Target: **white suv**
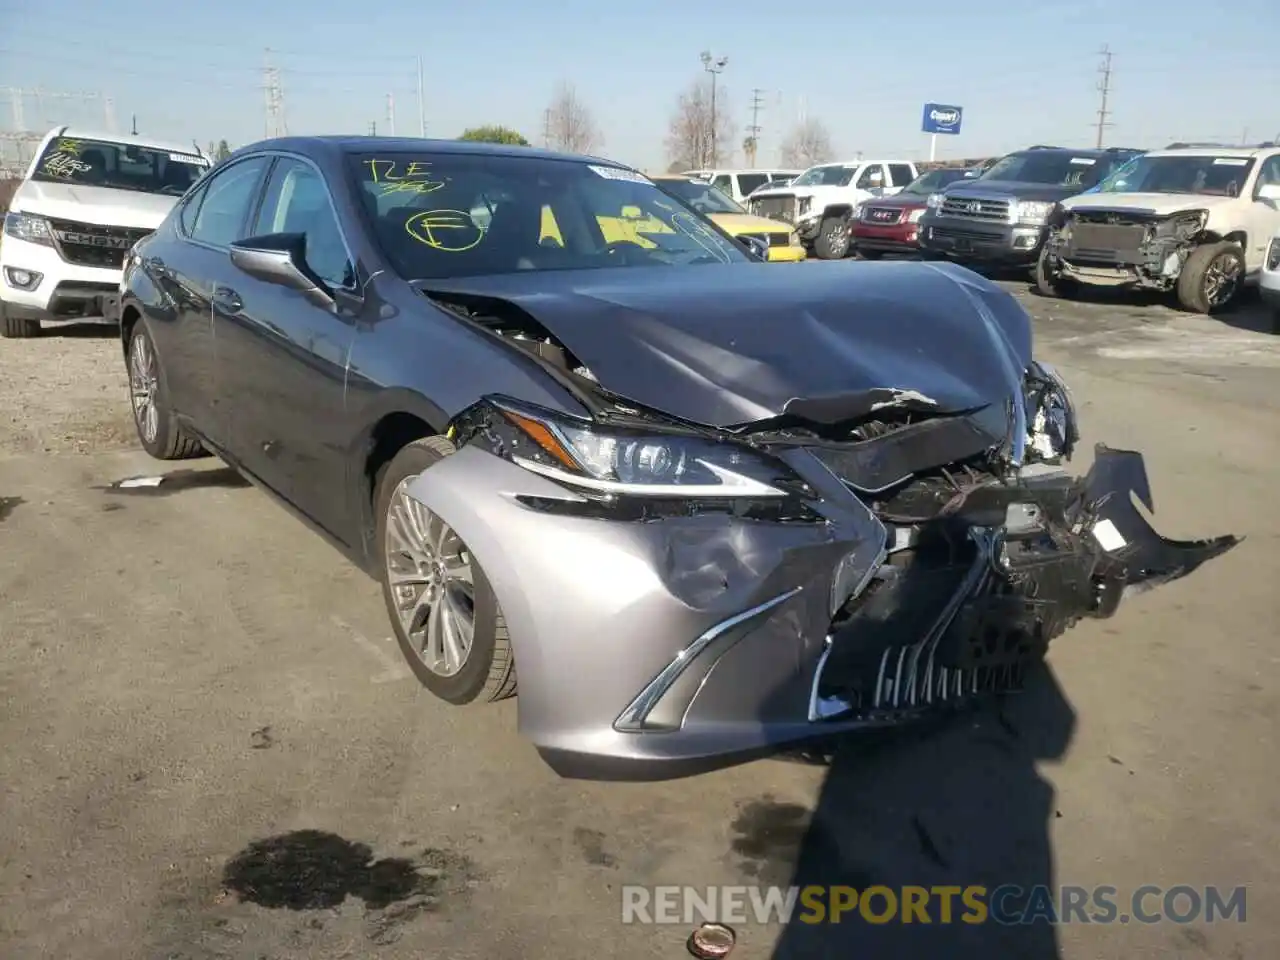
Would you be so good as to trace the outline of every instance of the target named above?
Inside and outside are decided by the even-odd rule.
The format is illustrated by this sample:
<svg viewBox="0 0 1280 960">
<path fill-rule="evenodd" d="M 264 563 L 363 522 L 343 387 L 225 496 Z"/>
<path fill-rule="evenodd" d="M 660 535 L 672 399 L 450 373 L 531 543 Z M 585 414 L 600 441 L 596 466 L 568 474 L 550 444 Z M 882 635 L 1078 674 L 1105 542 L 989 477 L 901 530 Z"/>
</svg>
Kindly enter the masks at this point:
<svg viewBox="0 0 1280 960">
<path fill-rule="evenodd" d="M 820 259 L 841 259 L 850 252 L 849 223 L 856 219 L 862 203 L 870 199 L 897 194 L 918 176 L 915 164 L 909 161 L 856 160 L 813 166 L 786 186 L 756 190 L 750 197 L 749 210 L 753 214 L 783 221 L 793 225 L 803 243 Z"/>
<path fill-rule="evenodd" d="M 1065 296 L 1078 284 L 1174 291 L 1184 309 L 1209 314 L 1229 306 L 1244 285 L 1257 281 L 1264 267 L 1270 242 L 1280 228 L 1280 146 L 1269 144 L 1254 148 L 1192 147 L 1154 151 L 1136 158 L 1092 191 L 1064 200 L 1051 217 L 1051 230 L 1036 269 L 1036 285 L 1041 294 Z"/>
<path fill-rule="evenodd" d="M 43 324 L 113 319 L 125 255 L 134 243 L 154 230 L 181 196 L 211 165 L 197 148 L 136 137 L 90 133 L 59 126 L 44 138 L 25 178 L 11 200 L 0 243 L 0 334 L 8 338 L 39 336 Z"/>
</svg>

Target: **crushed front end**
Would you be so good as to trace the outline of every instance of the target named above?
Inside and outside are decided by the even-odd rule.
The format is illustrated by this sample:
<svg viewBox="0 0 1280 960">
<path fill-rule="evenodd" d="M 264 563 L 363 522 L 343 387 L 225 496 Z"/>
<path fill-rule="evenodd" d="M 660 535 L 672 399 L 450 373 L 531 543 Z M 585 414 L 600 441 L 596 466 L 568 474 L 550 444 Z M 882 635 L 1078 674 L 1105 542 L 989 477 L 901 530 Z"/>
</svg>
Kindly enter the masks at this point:
<svg viewBox="0 0 1280 960">
<path fill-rule="evenodd" d="M 579 778 L 641 780 L 684 776 L 866 727 L 903 722 L 991 692 L 1016 688 L 1055 637 L 1083 617 L 1110 617 L 1125 594 L 1184 575 L 1235 544 L 1235 537 L 1181 543 L 1159 537 L 1134 505 L 1152 503 L 1140 454 L 1099 447 L 1090 473 L 1078 479 L 1062 469 L 1078 439 L 1071 396 L 1052 369 L 1032 363 L 1019 395 L 966 414 L 932 415 L 929 398 L 912 391 L 883 391 L 854 423 L 801 403 L 793 414 L 733 431 L 712 431 L 621 403 L 580 420 L 503 397 L 489 397 L 454 420 L 450 433 L 460 451 L 424 473 L 410 491 L 456 530 L 480 562 L 504 612 L 517 662 L 520 729 L 560 775 Z"/>
<path fill-rule="evenodd" d="M 1207 210 L 1191 210 L 1165 215 L 1136 210 L 1084 207 L 1056 212 L 1045 248 L 1045 263 L 1051 275 L 1093 285 L 1121 286 L 1162 291 L 1173 290 L 1192 250 L 1202 241 L 1208 217 Z"/>
</svg>

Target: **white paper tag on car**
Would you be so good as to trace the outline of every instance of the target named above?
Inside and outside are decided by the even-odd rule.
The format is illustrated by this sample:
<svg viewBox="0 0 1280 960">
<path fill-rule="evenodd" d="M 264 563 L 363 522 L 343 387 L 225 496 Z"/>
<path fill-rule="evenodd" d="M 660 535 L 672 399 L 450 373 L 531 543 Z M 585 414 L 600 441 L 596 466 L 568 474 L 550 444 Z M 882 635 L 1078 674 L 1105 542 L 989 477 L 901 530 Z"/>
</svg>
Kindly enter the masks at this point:
<svg viewBox="0 0 1280 960">
<path fill-rule="evenodd" d="M 1120 533 L 1112 521 L 1108 519 L 1103 519 L 1096 523 L 1092 530 L 1093 537 L 1106 552 L 1115 552 L 1126 546 L 1127 541 Z"/>
</svg>

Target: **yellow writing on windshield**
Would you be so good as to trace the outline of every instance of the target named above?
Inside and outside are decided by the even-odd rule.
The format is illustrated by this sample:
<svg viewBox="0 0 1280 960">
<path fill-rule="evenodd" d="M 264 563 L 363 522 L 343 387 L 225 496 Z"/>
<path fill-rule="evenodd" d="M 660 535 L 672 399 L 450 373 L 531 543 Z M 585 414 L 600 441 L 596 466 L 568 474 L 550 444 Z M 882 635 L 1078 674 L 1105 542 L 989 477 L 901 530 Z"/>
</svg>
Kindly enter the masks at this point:
<svg viewBox="0 0 1280 960">
<path fill-rule="evenodd" d="M 457 210 L 441 209 L 421 212 L 409 217 L 405 224 L 406 231 L 417 241 L 435 250 L 443 252 L 461 252 L 472 249 L 479 244 L 484 237 L 484 233 L 467 212 Z"/>
<path fill-rule="evenodd" d="M 58 141 L 56 148 L 57 152 L 73 155 L 77 155 L 83 150 L 85 145 L 84 141 L 76 139 L 64 138 Z"/>
<path fill-rule="evenodd" d="M 371 181 L 381 186 L 380 194 L 385 195 L 397 193 L 418 194 L 427 194 L 440 189 L 446 185 L 446 181 L 434 178 L 430 163 L 422 161 L 407 162 L 383 159 L 371 159 L 362 161 L 369 171 Z"/>
</svg>

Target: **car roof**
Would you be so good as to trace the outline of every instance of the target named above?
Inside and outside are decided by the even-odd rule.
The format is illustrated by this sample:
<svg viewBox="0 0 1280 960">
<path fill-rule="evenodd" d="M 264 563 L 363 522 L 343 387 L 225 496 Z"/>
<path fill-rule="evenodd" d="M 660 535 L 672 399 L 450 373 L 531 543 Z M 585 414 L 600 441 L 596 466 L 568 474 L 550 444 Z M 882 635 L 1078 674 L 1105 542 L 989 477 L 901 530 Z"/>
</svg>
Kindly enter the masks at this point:
<svg viewBox="0 0 1280 960">
<path fill-rule="evenodd" d="M 310 154 L 326 154 L 334 158 L 344 155 L 374 152 L 398 153 L 411 152 L 427 152 L 437 154 L 507 156 L 521 158 L 571 160 L 581 162 L 590 162 L 628 169 L 624 164 L 602 158 L 510 144 L 501 144 L 464 140 L 400 137 L 339 135 L 335 136 L 294 136 L 265 139 L 239 148 L 235 153 L 240 153 L 272 149 L 289 150 Z"/>
<path fill-rule="evenodd" d="M 96 140 L 103 142 L 138 146 L 143 148 L 183 154 L 189 156 L 205 156 L 195 144 L 156 139 L 139 135 L 114 133 L 79 127 L 68 126 L 55 130 L 56 138 Z"/>
<path fill-rule="evenodd" d="M 1145 155 L 1151 157 L 1174 156 L 1208 156 L 1228 158 L 1249 158 L 1276 153 L 1280 153 L 1280 148 L 1272 147 L 1217 147 L 1207 145 L 1150 151 Z"/>
</svg>

